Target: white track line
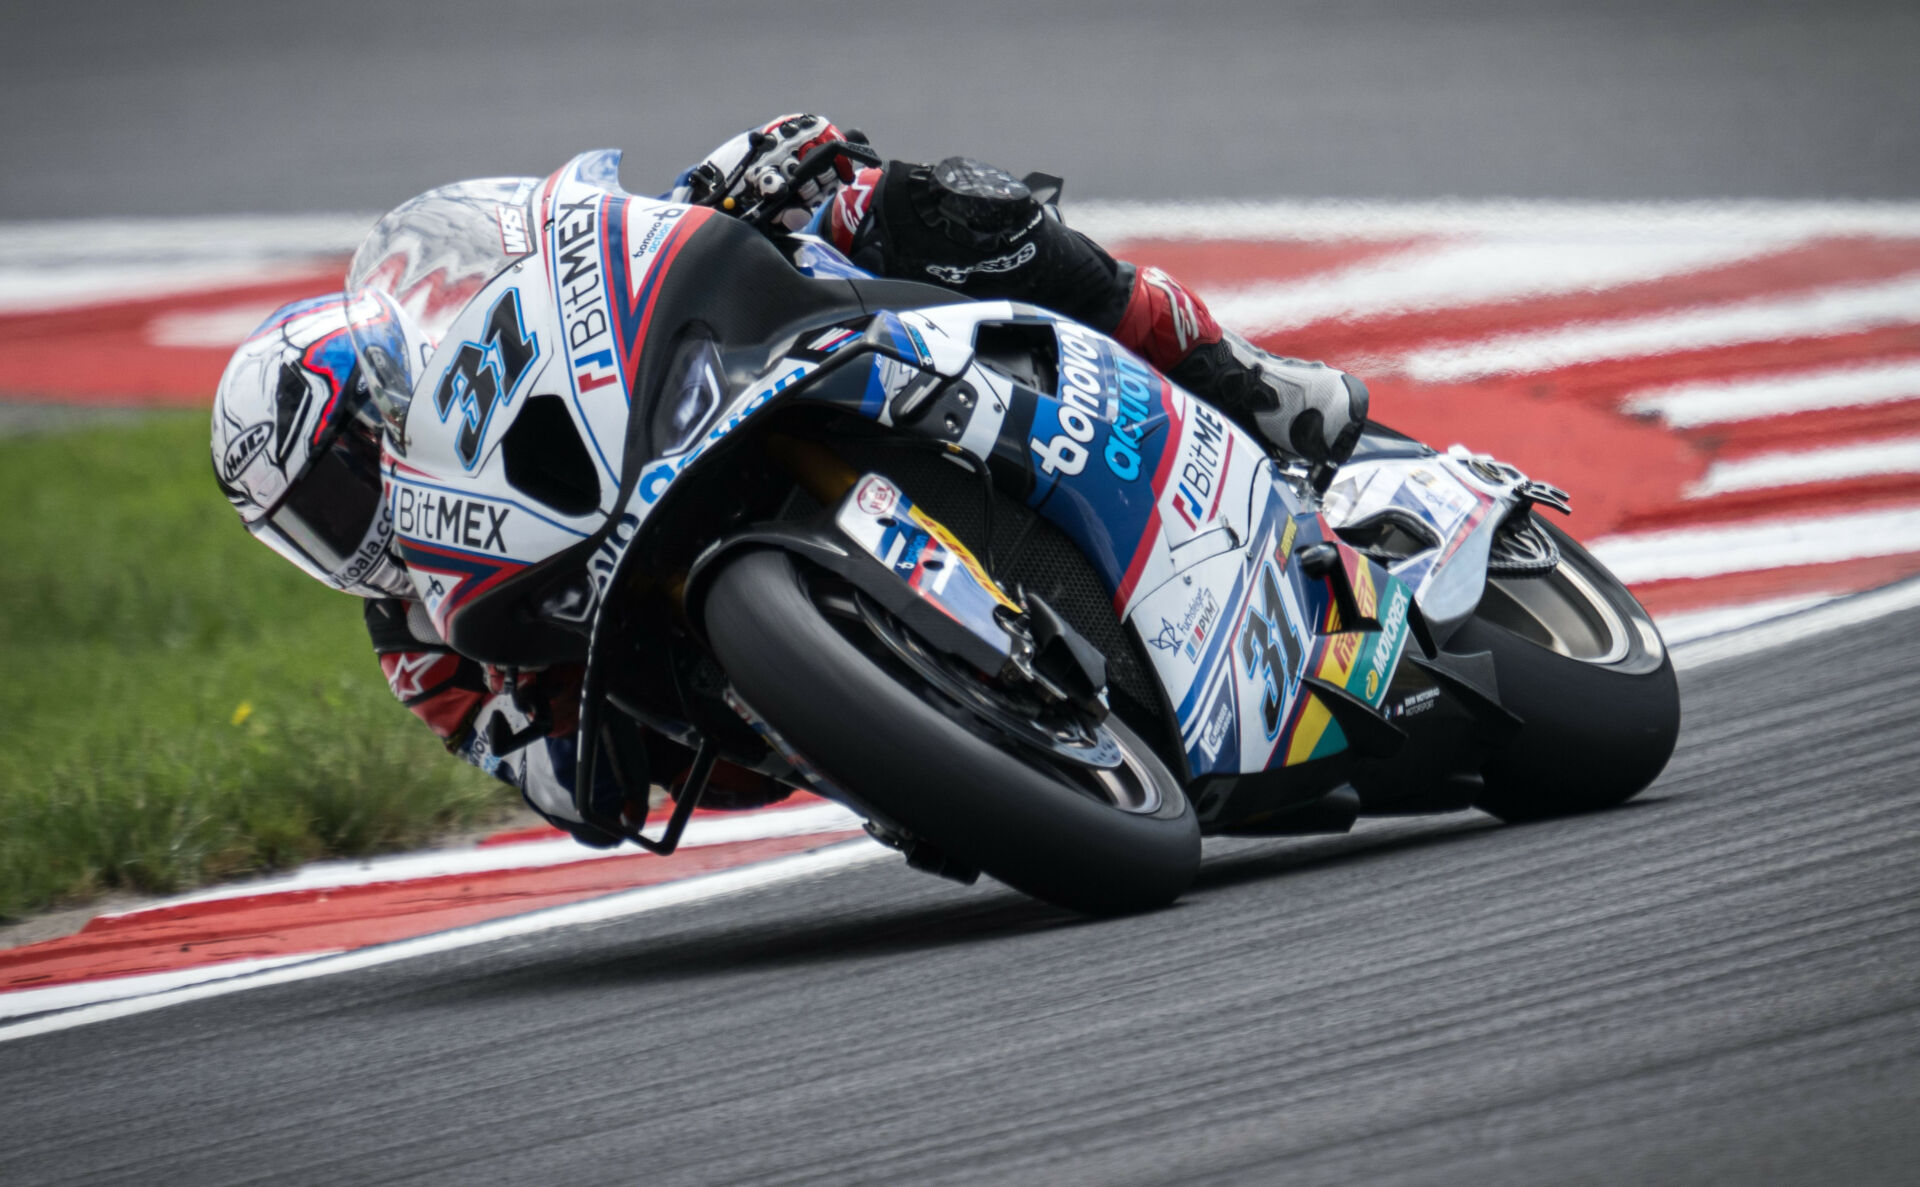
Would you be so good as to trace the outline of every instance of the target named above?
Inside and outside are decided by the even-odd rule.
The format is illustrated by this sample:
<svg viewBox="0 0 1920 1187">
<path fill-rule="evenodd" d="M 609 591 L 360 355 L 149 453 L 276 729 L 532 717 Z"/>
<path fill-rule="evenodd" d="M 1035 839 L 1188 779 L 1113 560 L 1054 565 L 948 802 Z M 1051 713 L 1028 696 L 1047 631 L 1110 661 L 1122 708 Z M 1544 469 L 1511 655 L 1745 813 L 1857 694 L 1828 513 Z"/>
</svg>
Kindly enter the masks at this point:
<svg viewBox="0 0 1920 1187">
<path fill-rule="evenodd" d="M 80 1007 L 0 1027 L 0 1042 L 30 1037 L 244 991 L 318 978 L 555 930 L 627 918 L 672 907 L 715 899 L 898 857 L 893 851 L 863 839 L 734 869 L 643 888 L 458 929 L 329 956 L 322 956 L 252 974 Z"/>
<path fill-rule="evenodd" d="M 1677 529 L 1607 537 L 1590 543 L 1589 549 L 1624 582 L 1631 585 L 1666 579 L 1711 577 L 1731 573 L 1852 560 L 1920 551 L 1920 505 L 1826 517 L 1746 522 L 1726 526 Z"/>
<path fill-rule="evenodd" d="M 351 253 L 375 218 L 358 214 L 280 217 L 256 216 L 0 223 L 0 314 L 52 311 L 101 303 L 146 299 L 284 279 L 290 272 Z"/>
<path fill-rule="evenodd" d="M 104 918 L 117 919 L 196 903 L 431 878 L 548 867 L 590 861 L 645 856 L 645 851 L 629 846 L 601 850 L 582 846 L 569 837 L 354 861 L 315 862 L 282 877 L 228 884 L 212 890 L 172 898 Z M 693 820 L 680 842 L 687 848 L 860 829 L 862 821 L 844 806 L 829 802 L 807 806 Z"/>
<path fill-rule="evenodd" d="M 1863 594 L 1833 601 L 1814 608 L 1730 633 L 1673 645 L 1670 650 L 1677 669 L 1688 670 L 1790 644 L 1920 606 L 1920 581 L 1910 581 Z"/>
<path fill-rule="evenodd" d="M 1762 341 L 1827 336 L 1887 326 L 1920 323 L 1920 273 L 1909 273 L 1895 280 L 1874 284 L 1836 287 L 1785 299 L 1765 298 L 1674 313 L 1491 338 L 1471 345 L 1413 352 L 1401 358 L 1400 367 L 1412 378 L 1433 383 L 1462 382 L 1499 374 L 1534 373 L 1582 364 Z"/>
<path fill-rule="evenodd" d="M 1641 235 L 1565 236 L 1529 239 L 1502 237 L 1442 244 L 1360 264 L 1306 281 L 1268 282 L 1235 289 L 1207 289 L 1204 295 L 1219 323 L 1248 334 L 1275 332 L 1325 320 L 1359 321 L 1367 317 L 1600 289 L 1696 271 L 1786 247 L 1793 239 L 1711 239 Z"/>
<path fill-rule="evenodd" d="M 1820 592 L 1655 616 L 1662 637 L 1672 648 L 1711 636 L 1723 634 L 1810 609 L 1845 595 L 1832 592 Z"/>
<path fill-rule="evenodd" d="M 205 290 L 240 285 L 269 283 L 285 279 L 289 271 L 287 261 L 256 260 L 212 263 L 164 263 L 121 265 L 74 266 L 55 272 L 36 268 L 0 267 L 0 314 L 50 312 L 68 308 L 175 295 L 191 295 Z"/>
<path fill-rule="evenodd" d="M 59 220 L 0 222 L 0 266 L 92 262 L 118 263 L 170 259 L 178 261 L 350 254 L 380 215 L 376 214 L 323 214 L 282 216 L 215 215 L 173 218 Z"/>
<path fill-rule="evenodd" d="M 1774 452 L 1712 463 L 1704 476 L 1685 491 L 1687 498 L 1706 498 L 1727 493 L 1894 474 L 1920 472 L 1920 436 L 1878 440 L 1820 449 Z"/>
<path fill-rule="evenodd" d="M 24 1017 L 99 1003 L 145 996 L 196 985 L 255 975 L 266 970 L 335 955 L 335 951 L 315 951 L 277 957 L 231 961 L 157 973 L 108 978 L 40 988 L 0 992 L 0 1019 Z"/>
<path fill-rule="evenodd" d="M 1628 395 L 1620 406 L 1628 413 L 1659 416 L 1670 426 L 1683 429 L 1709 424 L 1744 421 L 1809 411 L 1920 399 L 1920 359 L 1909 358 L 1894 362 L 1803 371 L 1748 380 L 1680 385 L 1642 390 Z"/>
</svg>

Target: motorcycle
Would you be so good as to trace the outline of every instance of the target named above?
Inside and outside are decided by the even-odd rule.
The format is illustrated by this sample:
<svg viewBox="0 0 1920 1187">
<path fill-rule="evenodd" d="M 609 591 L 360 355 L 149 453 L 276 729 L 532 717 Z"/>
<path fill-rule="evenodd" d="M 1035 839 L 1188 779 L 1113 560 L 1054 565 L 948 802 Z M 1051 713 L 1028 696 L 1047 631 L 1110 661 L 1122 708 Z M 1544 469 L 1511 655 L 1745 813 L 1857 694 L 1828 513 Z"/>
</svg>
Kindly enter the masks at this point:
<svg viewBox="0 0 1920 1187">
<path fill-rule="evenodd" d="M 1280 835 L 1347 830 L 1361 814 L 1483 810 L 1512 821 L 1622 803 L 1652 782 L 1672 752 L 1680 715 L 1673 666 L 1653 621 L 1620 582 L 1537 509 L 1566 510 L 1566 494 L 1458 445 L 1445 453 L 1376 426 L 1337 472 L 1294 466 L 1104 335 L 1042 309 L 864 273 L 815 237 L 762 233 L 753 206 L 734 215 L 630 195 L 617 182 L 618 153 L 583 154 L 546 179 L 467 182 L 426 193 L 383 218 L 354 257 L 348 287 L 361 369 L 389 420 L 384 499 L 398 545 L 435 627 L 461 652 L 507 668 L 583 662 L 576 806 L 590 823 L 658 853 L 671 853 L 720 758 L 846 804 L 913 866 L 968 882 L 983 872 L 1040 899 L 1096 914 L 1168 904 L 1196 876 L 1203 834 Z M 607 777 L 645 789 L 663 738 L 693 754 L 662 834 L 606 809 L 591 791 Z M 545 732 L 535 706 L 523 731 L 497 725 L 488 745 L 504 752 Z M 801 162 L 803 178 L 832 166 L 830 145 Z"/>
</svg>

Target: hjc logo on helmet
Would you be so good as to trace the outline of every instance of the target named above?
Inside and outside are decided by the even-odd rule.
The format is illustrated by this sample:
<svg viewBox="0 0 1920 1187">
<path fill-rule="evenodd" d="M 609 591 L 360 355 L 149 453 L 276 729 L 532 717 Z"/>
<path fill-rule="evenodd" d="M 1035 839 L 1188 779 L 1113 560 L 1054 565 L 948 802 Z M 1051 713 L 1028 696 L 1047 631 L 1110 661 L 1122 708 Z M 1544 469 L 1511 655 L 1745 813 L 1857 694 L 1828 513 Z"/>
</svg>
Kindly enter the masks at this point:
<svg viewBox="0 0 1920 1187">
<path fill-rule="evenodd" d="M 264 449 L 272 438 L 274 426 L 267 422 L 261 422 L 247 428 L 229 442 L 222 455 L 221 476 L 227 482 L 233 482 Z"/>
</svg>

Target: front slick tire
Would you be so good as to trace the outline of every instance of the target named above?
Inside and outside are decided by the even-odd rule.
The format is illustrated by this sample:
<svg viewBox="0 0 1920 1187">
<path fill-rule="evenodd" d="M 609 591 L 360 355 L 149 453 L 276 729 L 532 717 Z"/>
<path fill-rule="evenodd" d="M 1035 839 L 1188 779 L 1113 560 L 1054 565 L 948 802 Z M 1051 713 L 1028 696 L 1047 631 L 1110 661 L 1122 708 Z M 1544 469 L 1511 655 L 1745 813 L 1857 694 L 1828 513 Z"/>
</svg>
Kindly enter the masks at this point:
<svg viewBox="0 0 1920 1187">
<path fill-rule="evenodd" d="M 959 706 L 919 684 L 910 672 L 872 657 L 856 643 L 861 626 L 842 632 L 816 604 L 795 561 L 779 550 L 744 552 L 713 578 L 704 618 L 711 645 L 741 697 L 828 778 L 905 830 L 939 847 L 947 856 L 1039 899 L 1094 915 L 1148 910 L 1172 902 L 1192 883 L 1202 849 L 1196 816 L 1175 780 L 1137 737 L 1120 727 L 1113 731 L 1132 761 L 1157 784 L 1158 806 L 1148 811 L 1123 810 L 1068 782 L 1069 776 L 1017 742 L 1000 745 Z"/>
<path fill-rule="evenodd" d="M 1548 522 L 1539 524 L 1559 547 L 1561 561 L 1553 572 L 1536 577 L 1492 578 L 1479 608 L 1447 644 L 1449 651 L 1492 652 L 1501 699 L 1525 722 L 1515 739 L 1489 757 L 1483 769 L 1484 788 L 1475 805 L 1506 822 L 1520 822 L 1604 809 L 1626 802 L 1654 782 L 1674 750 L 1680 722 L 1680 704 L 1672 660 L 1646 612 L 1623 584 L 1567 534 Z"/>
</svg>

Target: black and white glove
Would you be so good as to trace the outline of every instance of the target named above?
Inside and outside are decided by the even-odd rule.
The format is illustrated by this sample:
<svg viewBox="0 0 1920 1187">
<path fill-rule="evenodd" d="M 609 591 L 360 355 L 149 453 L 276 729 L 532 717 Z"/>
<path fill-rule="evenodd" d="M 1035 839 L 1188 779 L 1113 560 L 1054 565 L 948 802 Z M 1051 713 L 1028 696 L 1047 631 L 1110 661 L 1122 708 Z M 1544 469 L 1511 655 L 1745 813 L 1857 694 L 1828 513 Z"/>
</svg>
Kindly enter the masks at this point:
<svg viewBox="0 0 1920 1187">
<path fill-rule="evenodd" d="M 699 163 L 683 173 L 666 197 L 670 200 L 719 209 L 769 229 L 797 231 L 853 176 L 856 161 L 877 160 L 856 132 L 851 139 L 823 116 L 798 113 L 779 117 L 764 126 L 744 132 L 719 146 Z M 822 156 L 817 150 L 839 145 L 839 151 Z"/>
</svg>

